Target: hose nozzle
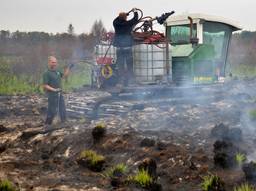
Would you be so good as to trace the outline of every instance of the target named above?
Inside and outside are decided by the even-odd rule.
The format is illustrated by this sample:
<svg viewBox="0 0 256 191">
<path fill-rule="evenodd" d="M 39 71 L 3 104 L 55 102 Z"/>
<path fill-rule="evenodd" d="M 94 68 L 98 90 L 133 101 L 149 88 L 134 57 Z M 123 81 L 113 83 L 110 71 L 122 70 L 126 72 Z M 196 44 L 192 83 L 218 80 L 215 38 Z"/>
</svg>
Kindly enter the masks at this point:
<svg viewBox="0 0 256 191">
<path fill-rule="evenodd" d="M 172 12 L 163 13 L 160 17 L 156 17 L 156 19 L 159 24 L 163 24 L 167 19 L 169 16 L 175 13 L 175 11 L 170 11 Z"/>
</svg>

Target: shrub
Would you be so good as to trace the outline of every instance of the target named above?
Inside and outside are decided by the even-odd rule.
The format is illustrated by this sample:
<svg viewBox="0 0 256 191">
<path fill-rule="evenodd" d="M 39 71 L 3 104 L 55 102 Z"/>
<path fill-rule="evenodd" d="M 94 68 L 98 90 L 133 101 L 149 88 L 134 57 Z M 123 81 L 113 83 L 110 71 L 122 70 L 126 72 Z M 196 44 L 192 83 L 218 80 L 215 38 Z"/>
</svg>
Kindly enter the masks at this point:
<svg viewBox="0 0 256 191">
<path fill-rule="evenodd" d="M 241 186 L 235 188 L 234 191 L 255 191 L 255 187 L 254 189 L 253 186 L 252 186 L 247 183 L 244 183 L 246 184 L 242 184 Z"/>
<path fill-rule="evenodd" d="M 249 111 L 249 115 L 250 119 L 255 120 L 256 120 L 256 109 L 251 110 Z"/>
<path fill-rule="evenodd" d="M 4 180 L 0 182 L 0 191 L 16 191 L 15 187 L 13 185 L 10 181 L 6 180 Z"/>
<path fill-rule="evenodd" d="M 106 129 L 105 124 L 102 123 L 97 125 L 93 128 L 92 133 L 92 135 L 95 142 L 99 141 L 105 134 L 106 133 Z"/>
<path fill-rule="evenodd" d="M 96 125 L 95 128 L 103 129 L 107 126 L 103 123 L 100 123 Z"/>
<path fill-rule="evenodd" d="M 110 177 L 111 183 L 112 186 L 117 188 L 118 187 L 123 186 L 126 182 L 126 178 L 125 174 L 127 170 L 127 166 L 125 164 L 121 163 L 122 164 L 119 164 L 111 168 L 106 172 L 106 176 Z"/>
<path fill-rule="evenodd" d="M 89 150 L 86 150 L 82 151 L 79 158 L 78 159 L 78 163 L 83 166 L 87 167 L 92 170 L 95 171 L 101 171 L 104 163 L 105 161 L 105 157 L 96 153 L 95 151 Z"/>
<path fill-rule="evenodd" d="M 203 183 L 201 185 L 203 191 L 222 191 L 226 190 L 224 188 L 224 184 L 218 176 L 214 175 L 209 175 L 204 177 L 203 178 Z"/>
<path fill-rule="evenodd" d="M 146 188 L 150 187 L 153 183 L 153 179 L 149 174 L 148 172 L 143 169 L 141 170 L 139 170 L 137 174 L 133 177 L 131 178 L 133 182 L 134 182 L 140 186 L 144 188 Z"/>
<path fill-rule="evenodd" d="M 111 170 L 107 171 L 106 175 L 112 178 L 115 177 L 121 176 L 125 174 L 127 171 L 127 166 L 125 164 L 121 163 L 119 164 L 118 164 L 110 169 Z"/>
<path fill-rule="evenodd" d="M 214 164 L 217 166 L 225 169 L 226 168 L 231 168 L 237 165 L 235 158 L 236 153 L 240 152 L 239 151 L 238 147 L 235 146 L 231 141 L 225 140 L 217 140 L 214 144 Z"/>
<path fill-rule="evenodd" d="M 86 158 L 90 160 L 91 165 L 95 165 L 96 164 L 100 161 L 106 160 L 105 159 L 105 157 L 101 155 L 99 155 L 94 151 L 90 150 L 86 150 L 82 152 L 81 153 L 80 158 Z"/>
<path fill-rule="evenodd" d="M 235 157 L 236 161 L 238 164 L 238 165 L 242 165 L 242 163 L 246 161 L 246 157 L 245 154 L 239 153 L 237 153 Z"/>
</svg>

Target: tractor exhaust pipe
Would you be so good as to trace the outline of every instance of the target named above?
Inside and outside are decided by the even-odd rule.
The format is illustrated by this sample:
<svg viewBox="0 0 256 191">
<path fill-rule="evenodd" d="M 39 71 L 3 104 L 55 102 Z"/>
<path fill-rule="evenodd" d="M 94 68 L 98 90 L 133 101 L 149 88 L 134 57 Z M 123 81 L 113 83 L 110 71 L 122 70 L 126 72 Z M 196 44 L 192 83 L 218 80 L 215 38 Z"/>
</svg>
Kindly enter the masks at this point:
<svg viewBox="0 0 256 191">
<path fill-rule="evenodd" d="M 193 36 L 193 20 L 189 15 L 188 18 L 190 22 L 190 40 Z"/>
<path fill-rule="evenodd" d="M 197 45 L 199 41 L 200 40 L 196 37 L 197 36 L 193 37 L 193 21 L 192 17 L 188 16 L 188 18 L 190 22 L 190 43 L 192 43 L 192 45 Z"/>
</svg>

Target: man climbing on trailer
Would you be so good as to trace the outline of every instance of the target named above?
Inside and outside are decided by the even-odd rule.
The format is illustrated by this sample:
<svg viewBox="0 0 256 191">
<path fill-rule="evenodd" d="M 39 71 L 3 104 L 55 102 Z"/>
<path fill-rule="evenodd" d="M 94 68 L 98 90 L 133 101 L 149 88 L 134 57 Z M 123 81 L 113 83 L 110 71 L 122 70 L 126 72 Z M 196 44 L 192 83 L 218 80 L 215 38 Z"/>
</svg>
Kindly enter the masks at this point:
<svg viewBox="0 0 256 191">
<path fill-rule="evenodd" d="M 45 123 L 46 124 L 46 128 L 49 128 L 49 125 L 51 125 L 56 114 L 60 115 L 61 121 L 61 122 L 65 122 L 66 120 L 66 112 L 64 100 L 61 90 L 61 79 L 68 76 L 70 69 L 73 65 L 71 65 L 65 69 L 63 74 L 61 71 L 57 70 L 57 64 L 58 66 L 57 60 L 54 56 L 50 56 L 48 59 L 48 67 L 47 71 L 43 74 L 43 87 L 47 94 L 48 100 L 48 106 L 47 115 Z"/>
<path fill-rule="evenodd" d="M 128 83 L 128 79 L 133 80 L 133 64 L 132 49 L 133 41 L 134 41 L 131 33 L 133 29 L 134 25 L 136 25 L 138 21 L 138 13 L 136 8 L 134 8 L 129 12 L 127 13 L 123 12 L 119 13 L 118 17 L 114 19 L 113 24 L 115 31 L 115 35 L 113 45 L 118 48 L 117 49 L 117 58 L 118 76 L 118 80 L 121 85 L 127 85 Z M 134 14 L 133 18 L 131 20 L 127 20 L 127 17 L 132 11 Z"/>
</svg>

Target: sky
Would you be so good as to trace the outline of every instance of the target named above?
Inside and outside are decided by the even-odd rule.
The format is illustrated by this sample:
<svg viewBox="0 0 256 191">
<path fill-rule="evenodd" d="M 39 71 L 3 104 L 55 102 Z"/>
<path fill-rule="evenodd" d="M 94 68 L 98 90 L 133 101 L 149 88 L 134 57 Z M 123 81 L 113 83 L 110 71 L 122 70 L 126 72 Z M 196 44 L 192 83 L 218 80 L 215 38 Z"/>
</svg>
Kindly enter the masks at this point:
<svg viewBox="0 0 256 191">
<path fill-rule="evenodd" d="M 59 33 L 66 32 L 69 24 L 73 25 L 76 34 L 87 33 L 91 30 L 93 23 L 97 20 L 101 19 L 106 29 L 111 30 L 113 29 L 112 24 L 113 19 L 122 11 L 127 12 L 133 8 L 139 8 L 143 11 L 145 16 L 159 16 L 165 12 L 175 11 L 175 15 L 186 13 L 201 13 L 219 16 L 236 21 L 242 26 L 244 30 L 256 31 L 256 0 L 174 0 L 96 0 L 17 0 L 0 0 L 0 30 L 8 30 L 12 32 L 19 30 L 20 31 L 42 31 L 52 33 Z"/>
</svg>

